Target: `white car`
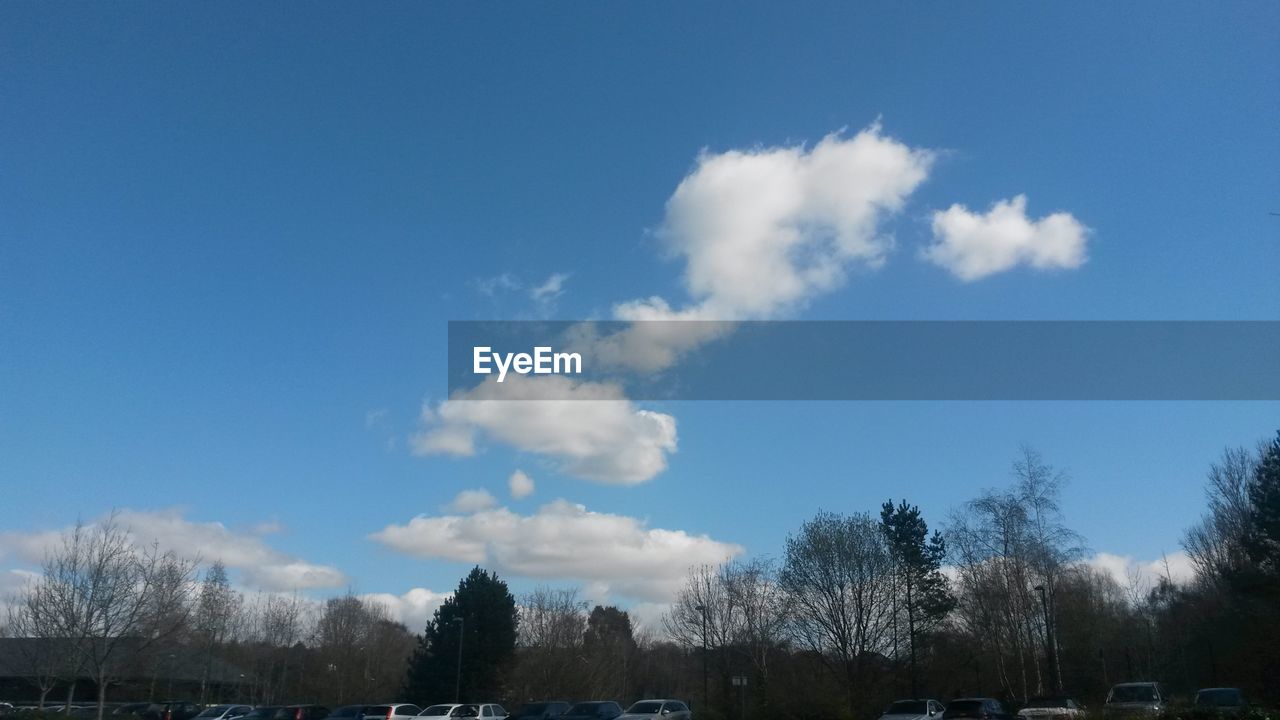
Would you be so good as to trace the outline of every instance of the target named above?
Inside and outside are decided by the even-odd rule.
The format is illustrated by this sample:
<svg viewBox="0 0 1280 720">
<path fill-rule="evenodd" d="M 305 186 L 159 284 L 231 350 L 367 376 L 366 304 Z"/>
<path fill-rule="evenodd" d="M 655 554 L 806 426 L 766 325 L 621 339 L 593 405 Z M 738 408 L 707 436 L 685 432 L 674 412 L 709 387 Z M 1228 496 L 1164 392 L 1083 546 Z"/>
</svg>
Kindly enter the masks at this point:
<svg viewBox="0 0 1280 720">
<path fill-rule="evenodd" d="M 478 720 L 504 720 L 508 719 L 508 712 L 500 705 L 495 703 L 461 704 L 450 712 L 450 718 L 466 719 L 471 718 L 478 718 Z"/>
<path fill-rule="evenodd" d="M 461 704 L 435 704 L 423 708 L 417 717 L 434 717 L 441 718 L 449 716 L 455 709 L 461 707 Z"/>
<path fill-rule="evenodd" d="M 940 701 L 930 700 L 899 700 L 890 704 L 880 716 L 880 720 L 927 720 L 940 717 L 945 708 Z"/>
<path fill-rule="evenodd" d="M 1046 696 L 1032 698 L 1017 714 L 1020 720 L 1079 720 L 1085 716 L 1085 710 L 1072 698 L 1065 696 Z"/>
<path fill-rule="evenodd" d="M 421 709 L 417 705 L 406 703 L 390 703 L 379 705 L 364 705 L 363 714 L 364 720 L 408 720 L 419 715 Z"/>
</svg>

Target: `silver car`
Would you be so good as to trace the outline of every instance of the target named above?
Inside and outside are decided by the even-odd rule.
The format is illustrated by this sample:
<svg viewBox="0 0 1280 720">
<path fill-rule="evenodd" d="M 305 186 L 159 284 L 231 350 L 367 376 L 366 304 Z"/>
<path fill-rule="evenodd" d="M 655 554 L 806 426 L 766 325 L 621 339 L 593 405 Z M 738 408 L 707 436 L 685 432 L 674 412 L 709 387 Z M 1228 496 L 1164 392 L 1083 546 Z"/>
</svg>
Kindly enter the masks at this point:
<svg viewBox="0 0 1280 720">
<path fill-rule="evenodd" d="M 890 704 L 881 715 L 879 720 L 928 720 L 939 717 L 944 710 L 944 706 L 939 701 L 931 700 L 899 700 Z"/>
<path fill-rule="evenodd" d="M 1167 698 L 1158 682 L 1132 682 L 1118 684 L 1112 687 L 1107 697 L 1103 712 L 1105 718 L 1114 718 L 1133 715 L 1150 715 L 1158 713 L 1164 708 Z"/>
<path fill-rule="evenodd" d="M 693 714 L 684 702 L 671 699 L 652 699 L 639 701 L 632 704 L 617 720 L 691 720 Z"/>
</svg>

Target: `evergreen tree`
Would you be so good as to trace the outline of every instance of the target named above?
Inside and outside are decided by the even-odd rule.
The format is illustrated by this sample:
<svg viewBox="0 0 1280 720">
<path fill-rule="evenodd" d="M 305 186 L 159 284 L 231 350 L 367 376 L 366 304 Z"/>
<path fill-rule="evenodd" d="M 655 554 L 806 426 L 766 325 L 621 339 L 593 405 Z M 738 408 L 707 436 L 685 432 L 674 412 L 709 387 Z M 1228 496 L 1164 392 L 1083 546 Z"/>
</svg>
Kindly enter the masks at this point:
<svg viewBox="0 0 1280 720">
<path fill-rule="evenodd" d="M 896 568 L 895 595 L 899 595 L 897 608 L 906 615 L 912 698 L 920 698 L 917 645 L 919 636 L 937 623 L 955 607 L 955 601 L 949 591 L 947 579 L 940 569 L 946 554 L 945 542 L 937 530 L 930 537 L 927 525 L 918 508 L 903 500 L 897 507 L 890 501 L 882 505 L 881 524 L 889 551 Z"/>
<path fill-rule="evenodd" d="M 434 703 L 456 700 L 460 702 L 483 702 L 502 697 L 504 675 L 515 656 L 518 617 L 515 599 L 504 582 L 493 573 L 476 567 L 460 583 L 456 592 L 439 607 L 425 629 L 409 662 L 404 696 L 411 702 Z M 459 675 L 459 652 L 461 648 L 461 659 Z"/>
<path fill-rule="evenodd" d="M 1280 579 L 1280 431 L 1275 438 L 1264 447 L 1253 474 L 1248 490 L 1250 509 L 1249 527 L 1246 534 L 1246 550 L 1250 559 L 1261 576 L 1274 588 Z"/>
</svg>

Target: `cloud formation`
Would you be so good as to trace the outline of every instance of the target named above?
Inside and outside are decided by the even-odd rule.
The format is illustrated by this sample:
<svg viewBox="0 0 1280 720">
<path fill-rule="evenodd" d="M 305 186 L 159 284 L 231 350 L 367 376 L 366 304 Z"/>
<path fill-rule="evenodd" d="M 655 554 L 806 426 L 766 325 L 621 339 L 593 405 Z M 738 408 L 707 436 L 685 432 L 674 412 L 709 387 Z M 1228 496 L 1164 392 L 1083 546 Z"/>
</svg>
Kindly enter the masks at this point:
<svg viewBox="0 0 1280 720">
<path fill-rule="evenodd" d="M 932 225 L 934 242 L 921 252 L 924 259 L 946 269 L 962 281 L 973 281 L 1023 265 L 1042 270 L 1079 268 L 1087 259 L 1086 245 L 1089 230 L 1068 212 L 1057 212 L 1033 221 L 1026 215 L 1026 195 L 1018 195 L 1012 199 L 997 201 L 986 214 L 978 214 L 959 204 L 934 213 Z"/>
<path fill-rule="evenodd" d="M 652 528 L 642 520 L 628 516 L 588 511 L 584 506 L 560 500 L 545 505 L 532 515 L 520 515 L 502 507 L 466 515 L 419 516 L 402 525 L 393 524 L 369 536 L 390 548 L 414 557 L 482 564 L 502 572 L 534 579 L 579 581 L 614 594 L 654 602 L 667 602 L 675 595 L 690 566 L 719 563 L 743 553 L 742 546 L 676 530 Z"/>
<path fill-rule="evenodd" d="M 1185 552 L 1177 551 L 1155 560 L 1147 561 L 1138 560 L 1131 556 L 1101 552 L 1086 560 L 1087 564 L 1108 574 L 1123 587 L 1129 586 L 1132 582 L 1137 582 L 1140 587 L 1149 587 L 1159 578 L 1166 576 L 1174 582 L 1181 584 L 1189 582 L 1195 578 L 1195 568 L 1189 556 Z"/>
<path fill-rule="evenodd" d="M 448 512 L 465 513 L 472 513 L 496 507 L 498 503 L 497 499 L 485 489 L 463 490 L 445 508 Z"/>
<path fill-rule="evenodd" d="M 436 610 L 453 593 L 440 593 L 424 588 L 414 588 L 402 594 L 398 595 L 387 593 L 369 593 L 358 596 L 363 600 L 375 602 L 386 608 L 393 619 L 403 623 L 414 633 L 421 632 Z"/>
<path fill-rule="evenodd" d="M 200 522 L 188 520 L 179 510 L 139 511 L 126 509 L 115 513 L 118 524 L 127 529 L 134 543 L 142 547 L 156 541 L 162 550 L 170 550 L 182 556 L 209 562 L 220 559 L 228 568 L 240 572 L 244 585 L 270 591 L 340 587 L 349 582 L 344 574 L 332 566 L 314 564 L 276 550 L 263 539 L 264 533 L 253 530 L 233 530 L 218 522 Z M 10 532 L 0 533 L 0 559 L 39 564 L 48 552 L 59 548 L 62 539 L 64 531 Z M 97 524 L 106 521 L 103 517 L 89 524 Z"/>
<path fill-rule="evenodd" d="M 670 252 L 685 260 L 684 282 L 701 320 L 768 319 L 802 305 L 815 295 L 840 285 L 849 267 L 858 264 L 881 266 L 893 241 L 880 232 L 880 222 L 900 210 L 910 195 L 926 178 L 934 157 L 930 151 L 912 148 L 884 135 L 876 124 L 848 138 L 833 132 L 810 149 L 797 146 L 701 154 L 693 171 L 681 182 L 668 202 L 660 234 Z M 652 299 L 620 304 L 619 316 L 635 317 Z"/>
<path fill-rule="evenodd" d="M 613 384 L 576 382 L 564 376 L 510 376 L 499 386 L 491 375 L 486 381 L 437 405 L 423 407 L 422 430 L 411 439 L 413 451 L 420 455 L 443 454 L 468 457 L 475 454 L 477 437 L 482 434 L 519 449 L 552 458 L 563 472 L 574 476 L 609 484 L 633 485 L 650 479 L 667 468 L 667 455 L 677 449 L 676 419 L 668 414 L 639 409 Z"/>
<path fill-rule="evenodd" d="M 508 480 L 508 487 L 512 498 L 517 500 L 525 498 L 534 493 L 535 489 L 535 484 L 532 478 L 523 471 L 517 468 L 511 475 Z"/>
</svg>

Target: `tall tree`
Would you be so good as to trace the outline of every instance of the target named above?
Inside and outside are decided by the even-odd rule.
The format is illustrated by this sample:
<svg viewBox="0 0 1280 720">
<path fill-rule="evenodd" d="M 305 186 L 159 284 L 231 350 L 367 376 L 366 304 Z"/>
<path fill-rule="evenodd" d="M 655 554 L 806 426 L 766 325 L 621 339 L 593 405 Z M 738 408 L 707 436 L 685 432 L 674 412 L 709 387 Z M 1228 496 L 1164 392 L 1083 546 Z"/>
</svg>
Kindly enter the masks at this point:
<svg viewBox="0 0 1280 720">
<path fill-rule="evenodd" d="M 921 633 L 937 625 L 955 606 L 955 600 L 950 593 L 947 579 L 940 569 L 946 556 L 945 540 L 936 530 L 930 537 L 927 525 L 917 506 L 909 505 L 904 499 L 897 507 L 891 500 L 883 504 L 881 511 L 881 525 L 894 566 L 894 606 L 896 611 L 906 615 L 909 658 L 911 697 L 920 698 L 917 645 Z"/>
<path fill-rule="evenodd" d="M 1246 536 L 1246 547 L 1249 558 L 1274 591 L 1280 579 L 1280 430 L 1276 437 L 1263 448 L 1248 487 L 1248 495 L 1250 503 L 1249 527 Z"/>
<path fill-rule="evenodd" d="M 218 559 L 208 569 L 203 580 L 196 609 L 194 624 L 203 656 L 199 702 L 205 705 L 209 679 L 216 650 L 225 641 L 240 605 L 240 596 L 231 588 L 225 567 Z"/>
<path fill-rule="evenodd" d="M 799 532 L 788 537 L 780 583 L 788 595 L 792 613 L 793 631 L 798 641 L 812 649 L 843 684 L 850 711 L 858 712 L 857 699 L 867 680 L 867 659 L 888 649 L 891 567 L 883 536 L 878 525 L 865 513 L 846 516 L 823 511 L 802 525 Z"/>
<path fill-rule="evenodd" d="M 457 692 L 459 701 L 478 701 L 502 696 L 504 675 L 514 659 L 518 627 L 518 615 L 516 603 L 506 584 L 493 573 L 476 567 L 460 583 L 456 592 L 439 607 L 426 627 L 409 662 L 405 693 L 410 700 L 434 702 L 441 698 L 453 698 Z M 460 674 L 458 674 L 459 650 L 461 650 Z"/>
</svg>

